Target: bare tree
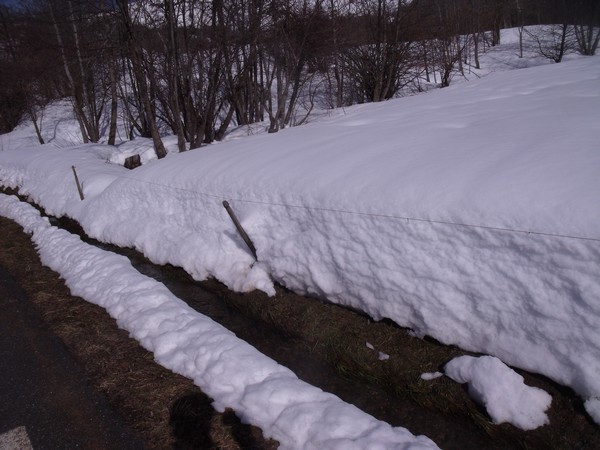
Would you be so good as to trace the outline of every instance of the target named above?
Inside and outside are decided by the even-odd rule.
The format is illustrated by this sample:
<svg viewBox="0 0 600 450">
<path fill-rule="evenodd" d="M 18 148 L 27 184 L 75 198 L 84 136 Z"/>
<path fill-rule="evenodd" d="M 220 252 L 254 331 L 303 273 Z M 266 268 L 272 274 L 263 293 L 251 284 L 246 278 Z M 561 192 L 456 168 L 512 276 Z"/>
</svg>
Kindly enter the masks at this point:
<svg viewBox="0 0 600 450">
<path fill-rule="evenodd" d="M 533 30 L 527 29 L 526 33 L 535 43 L 539 54 L 544 57 L 552 60 L 557 63 L 560 63 L 565 55 L 573 50 L 574 30 L 571 25 L 565 23 L 561 25 L 545 25 Z"/>
<path fill-rule="evenodd" d="M 40 19 L 38 12 L 23 8 L 18 10 L 0 6 L 0 48 L 4 51 L 0 51 L 0 98 L 0 132 L 9 132 L 27 116 L 31 119 L 39 142 L 44 143 L 41 130 L 44 111 L 48 104 L 60 96 L 59 87 L 61 76 L 60 58 L 52 41 L 53 34 L 46 21 Z"/>
<path fill-rule="evenodd" d="M 16 33 L 15 24 L 18 19 L 17 12 L 3 5 L 0 5 L 0 47 L 3 51 L 0 54 L 0 77 L 3 81 L 0 84 L 0 95 L 3 99 L 0 103 L 0 133 L 4 133 L 12 131 L 21 121 L 25 113 L 27 108 L 23 92 L 23 85 L 19 79 L 20 67 L 19 63 L 20 55 Z"/>
<path fill-rule="evenodd" d="M 403 87 L 411 82 L 415 77 L 416 63 L 413 50 L 414 44 L 410 34 L 411 30 L 412 9 L 416 3 L 407 5 L 400 1 L 393 2 L 388 0 L 364 0 L 361 6 L 361 18 L 364 24 L 366 33 L 364 42 L 356 42 L 353 46 L 346 49 L 344 55 L 349 80 L 352 84 L 359 102 L 369 101 L 376 102 L 390 99 Z"/>
<path fill-rule="evenodd" d="M 244 125 L 263 120 L 265 116 L 264 97 L 266 93 L 264 88 L 265 80 L 264 66 L 260 63 L 266 59 L 264 42 L 267 38 L 267 34 L 269 21 L 266 12 L 266 2 L 262 0 L 231 0 L 224 4 L 223 10 L 221 37 L 220 41 L 223 45 L 223 51 L 225 78 L 225 94 L 230 107 L 217 135 L 220 136 L 224 133 L 223 126 L 235 116 L 235 120 L 238 125 Z"/>
<path fill-rule="evenodd" d="M 322 37 L 326 32 L 324 25 L 326 18 L 319 1 L 313 4 L 307 0 L 297 3 L 289 0 L 279 4 L 275 2 L 271 3 L 269 13 L 270 25 L 268 35 L 265 40 L 265 52 L 260 59 L 261 70 L 264 75 L 264 95 L 262 95 L 263 105 L 270 121 L 269 132 L 275 132 L 291 124 L 296 110 L 301 93 L 315 75 L 315 71 L 309 70 L 309 66 L 315 63 L 321 50 Z"/>
<path fill-rule="evenodd" d="M 572 6 L 573 14 L 574 32 L 578 51 L 583 55 L 594 55 L 600 42 L 600 2 L 593 0 L 574 0 Z"/>
<path fill-rule="evenodd" d="M 186 150 L 186 142 L 181 118 L 180 97 L 181 90 L 178 73 L 180 72 L 179 44 L 178 33 L 179 25 L 174 4 L 174 0 L 164 0 L 165 19 L 167 24 L 168 33 L 166 58 L 169 87 L 169 98 L 172 111 L 172 127 L 177 135 L 178 149 L 180 153 Z"/>
<path fill-rule="evenodd" d="M 330 47 L 325 57 L 326 59 L 323 63 L 324 68 L 323 72 L 326 80 L 330 107 L 341 107 L 349 104 L 346 98 L 345 85 L 346 68 L 343 57 L 344 48 L 351 42 L 346 32 L 349 12 L 349 3 L 343 0 L 329 0 L 326 4 L 327 12 L 329 16 L 329 27 L 331 34 L 329 37 L 330 43 Z"/>
<path fill-rule="evenodd" d="M 84 142 L 99 142 L 101 135 L 101 127 L 105 114 L 106 105 L 110 96 L 110 79 L 107 61 L 107 51 L 110 45 L 106 37 L 107 32 L 106 26 L 107 22 L 93 3 L 80 0 L 45 0 L 41 5 L 47 7 L 57 46 L 59 50 L 65 78 L 66 88 L 70 95 L 76 117 L 79 123 Z"/>
<path fill-rule="evenodd" d="M 449 86 L 452 79 L 457 70 L 464 74 L 462 65 L 467 46 L 470 43 L 471 33 L 463 33 L 471 25 L 467 19 L 468 15 L 468 5 L 455 1 L 451 2 L 447 1 L 435 0 L 436 11 L 435 26 L 436 32 L 434 33 L 435 39 L 431 40 L 434 51 L 434 64 L 440 74 L 442 88 Z"/>
<path fill-rule="evenodd" d="M 138 88 L 139 94 L 143 107 L 146 120 L 149 126 L 156 154 L 159 159 L 165 157 L 167 153 L 159 133 L 150 97 L 149 83 L 144 70 L 144 62 L 142 50 L 135 34 L 133 24 L 129 10 L 129 4 L 127 0 L 117 0 L 118 9 L 128 53 L 131 63 L 131 68 Z"/>
</svg>

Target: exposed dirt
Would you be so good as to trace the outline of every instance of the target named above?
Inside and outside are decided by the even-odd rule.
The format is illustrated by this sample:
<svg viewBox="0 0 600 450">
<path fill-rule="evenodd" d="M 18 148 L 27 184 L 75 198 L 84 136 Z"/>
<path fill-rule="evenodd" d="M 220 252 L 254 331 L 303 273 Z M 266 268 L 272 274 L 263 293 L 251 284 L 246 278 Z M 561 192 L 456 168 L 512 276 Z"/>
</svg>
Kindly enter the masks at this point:
<svg viewBox="0 0 600 450">
<path fill-rule="evenodd" d="M 489 448 L 592 449 L 600 448 L 600 430 L 585 413 L 581 400 L 569 390 L 542 377 L 521 372 L 527 383 L 544 389 L 554 397 L 549 413 L 551 424 L 527 433 L 507 424 L 493 425 L 484 411 L 470 399 L 464 388 L 445 377 L 423 382 L 419 374 L 440 370 L 447 361 L 466 352 L 426 339 L 419 339 L 389 321 L 373 322 L 363 315 L 319 300 L 302 297 L 278 287 L 276 296 L 271 298 L 259 292 L 235 294 L 216 281 L 196 282 L 181 270 L 170 266 L 156 267 L 132 250 L 121 249 L 139 270 L 164 282 L 174 293 L 204 314 L 209 315 L 269 356 L 292 369 L 301 378 L 338 396 L 380 419 L 430 437 L 443 449 Z M 265 440 L 258 429 L 240 424 L 233 413 L 218 414 L 210 406 L 210 400 L 189 381 L 155 365 L 151 356 L 120 330 L 102 309 L 69 295 L 63 284 L 53 272 L 41 266 L 28 238 L 15 223 L 0 218 L 0 261 L 25 287 L 43 316 L 81 362 L 92 380 L 143 439 L 153 448 L 277 448 L 277 442 Z M 378 351 L 390 355 L 389 360 L 379 361 Z M 366 347 L 368 341 L 376 350 Z"/>
</svg>

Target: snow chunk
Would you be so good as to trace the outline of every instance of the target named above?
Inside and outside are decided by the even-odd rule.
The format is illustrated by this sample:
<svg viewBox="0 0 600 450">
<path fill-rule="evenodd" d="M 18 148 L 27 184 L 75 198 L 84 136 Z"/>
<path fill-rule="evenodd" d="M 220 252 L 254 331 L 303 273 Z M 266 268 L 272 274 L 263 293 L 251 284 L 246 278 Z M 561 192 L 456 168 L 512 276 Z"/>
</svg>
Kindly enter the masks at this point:
<svg viewBox="0 0 600 450">
<path fill-rule="evenodd" d="M 600 398 L 591 398 L 586 401 L 584 405 L 587 412 L 592 418 L 596 424 L 600 425 Z"/>
<path fill-rule="evenodd" d="M 378 353 L 378 359 L 382 361 L 388 360 L 390 357 L 389 355 L 380 351 Z"/>
<path fill-rule="evenodd" d="M 443 376 L 443 373 L 436 371 L 436 372 L 429 373 L 425 373 L 421 374 L 420 378 L 426 381 L 429 381 L 440 377 Z"/>
<path fill-rule="evenodd" d="M 507 422 L 524 430 L 533 430 L 550 422 L 545 412 L 550 406 L 552 399 L 550 395 L 541 389 L 525 385 L 522 377 L 503 363 L 497 358 L 489 356 L 478 357 L 463 356 L 454 359 L 444 366 L 446 375 L 458 383 L 469 383 L 469 393 L 474 400 L 486 407 L 487 412 L 496 424 Z"/>
</svg>

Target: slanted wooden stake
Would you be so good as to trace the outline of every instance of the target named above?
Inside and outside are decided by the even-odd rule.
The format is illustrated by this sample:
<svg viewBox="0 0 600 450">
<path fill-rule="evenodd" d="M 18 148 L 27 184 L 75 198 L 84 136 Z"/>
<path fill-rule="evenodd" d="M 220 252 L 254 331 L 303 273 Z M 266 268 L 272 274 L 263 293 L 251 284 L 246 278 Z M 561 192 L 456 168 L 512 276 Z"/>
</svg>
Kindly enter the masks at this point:
<svg viewBox="0 0 600 450">
<path fill-rule="evenodd" d="M 80 198 L 83 202 L 84 199 L 84 196 L 82 188 L 76 172 L 75 166 L 72 166 L 72 170 L 75 178 L 75 180 L 79 194 Z"/>
<path fill-rule="evenodd" d="M 243 228 L 232 209 L 227 201 L 223 201 L 223 205 L 233 222 L 238 232 L 244 241 L 254 257 L 257 261 L 257 256 L 256 249 L 253 243 Z"/>
</svg>

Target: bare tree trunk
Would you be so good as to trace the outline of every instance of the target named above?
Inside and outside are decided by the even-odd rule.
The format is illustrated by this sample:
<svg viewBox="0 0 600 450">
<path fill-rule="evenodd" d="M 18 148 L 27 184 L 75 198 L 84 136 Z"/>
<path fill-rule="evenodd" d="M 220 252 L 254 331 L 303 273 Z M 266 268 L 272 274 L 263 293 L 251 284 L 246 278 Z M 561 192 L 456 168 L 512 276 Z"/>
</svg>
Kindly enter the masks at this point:
<svg viewBox="0 0 600 450">
<path fill-rule="evenodd" d="M 70 92 L 71 90 L 73 108 L 78 122 L 84 143 L 89 143 L 89 138 L 84 120 L 84 114 L 75 83 L 74 79 L 71 72 L 66 55 L 63 40 L 59 29 L 54 10 L 53 2 L 49 1 L 48 3 L 52 22 L 56 36 L 58 45 L 60 49 L 64 71 L 68 82 Z"/>
<path fill-rule="evenodd" d="M 38 124 L 38 118 L 37 114 L 35 110 L 35 106 L 30 105 L 29 108 L 29 114 L 32 120 L 38 141 L 41 145 L 42 145 L 46 144 L 42 136 L 40 128 Z"/>
<path fill-rule="evenodd" d="M 575 25 L 575 35 L 579 49 L 579 51 L 582 55 L 586 55 L 590 56 L 595 54 L 600 41 L 600 28 L 595 27 L 592 25 L 585 26 L 583 25 Z"/>
<path fill-rule="evenodd" d="M 71 0 L 67 1 L 69 9 L 69 19 L 70 19 L 73 32 L 76 56 L 79 70 L 81 94 L 83 97 L 83 104 L 81 108 L 82 118 L 91 142 L 98 142 L 100 137 L 98 122 L 96 119 L 95 108 L 95 99 L 91 98 L 85 85 L 86 78 L 81 51 L 79 33 L 75 19 Z M 90 112 L 89 117 L 85 116 L 85 106 L 87 106 Z"/>
<path fill-rule="evenodd" d="M 558 57 L 554 59 L 556 63 L 560 63 L 562 60 L 566 51 L 566 44 L 569 25 L 565 24 L 562 25 L 561 33 L 559 51 L 557 56 Z"/>
<path fill-rule="evenodd" d="M 276 97 L 277 103 L 275 113 L 273 115 L 273 108 L 269 95 L 269 106 L 267 109 L 269 114 L 270 124 L 268 131 L 268 133 L 274 133 L 285 127 L 284 119 L 285 109 L 289 86 L 287 80 L 284 81 L 283 66 L 278 65 L 274 68 L 277 85 L 276 90 Z"/>
<path fill-rule="evenodd" d="M 492 32 L 492 46 L 496 46 L 500 44 L 500 35 L 501 37 L 499 20 L 498 18 L 498 22 L 494 23 L 494 26 Z"/>
<path fill-rule="evenodd" d="M 522 26 L 520 26 L 518 30 L 519 36 L 519 58 L 523 58 L 523 43 L 524 27 Z"/>
<path fill-rule="evenodd" d="M 303 84 L 302 75 L 303 70 L 304 66 L 304 62 L 301 58 L 297 63 L 296 70 L 295 68 L 292 88 L 292 92 L 290 96 L 287 111 L 285 115 L 284 122 L 286 126 L 290 124 L 296 105 L 301 88 Z"/>
<path fill-rule="evenodd" d="M 133 33 L 131 20 L 128 8 L 128 0 L 117 0 L 120 11 L 122 21 L 125 28 L 126 36 L 126 40 L 132 64 L 132 69 L 137 82 L 146 117 L 148 121 L 151 135 L 157 157 L 160 159 L 166 156 L 167 152 L 159 134 L 152 106 L 149 95 L 147 80 L 144 71 L 141 55 Z"/>
<path fill-rule="evenodd" d="M 180 91 L 178 73 L 179 75 L 179 63 L 178 46 L 176 32 L 176 20 L 173 0 L 164 0 L 169 32 L 168 58 L 170 59 L 170 74 L 169 81 L 171 93 L 170 98 L 172 104 L 173 116 L 177 138 L 179 152 L 184 152 L 186 149 L 186 142 L 181 121 L 181 110 L 179 100 L 179 93 Z"/>
<path fill-rule="evenodd" d="M 331 19 L 333 23 L 332 29 L 333 63 L 333 73 L 336 85 L 335 86 L 335 107 L 339 108 L 343 106 L 344 91 L 343 76 L 343 71 L 341 66 L 339 41 L 338 36 L 338 21 L 336 11 L 335 0 L 330 0 L 331 15 Z"/>
<path fill-rule="evenodd" d="M 109 61 L 110 79 L 111 102 L 110 115 L 110 121 L 109 130 L 108 145 L 115 145 L 117 125 L 118 107 L 117 84 L 118 83 L 117 74 L 116 64 L 113 58 Z"/>
<path fill-rule="evenodd" d="M 232 120 L 235 109 L 233 105 L 230 105 L 228 112 L 225 118 L 221 124 L 221 125 L 217 131 L 215 138 L 216 141 L 221 141 L 224 137 L 228 127 Z"/>
<path fill-rule="evenodd" d="M 479 45 L 480 33 L 478 32 L 473 34 L 474 52 L 474 57 L 475 67 L 476 69 L 480 69 L 479 52 Z"/>
</svg>

